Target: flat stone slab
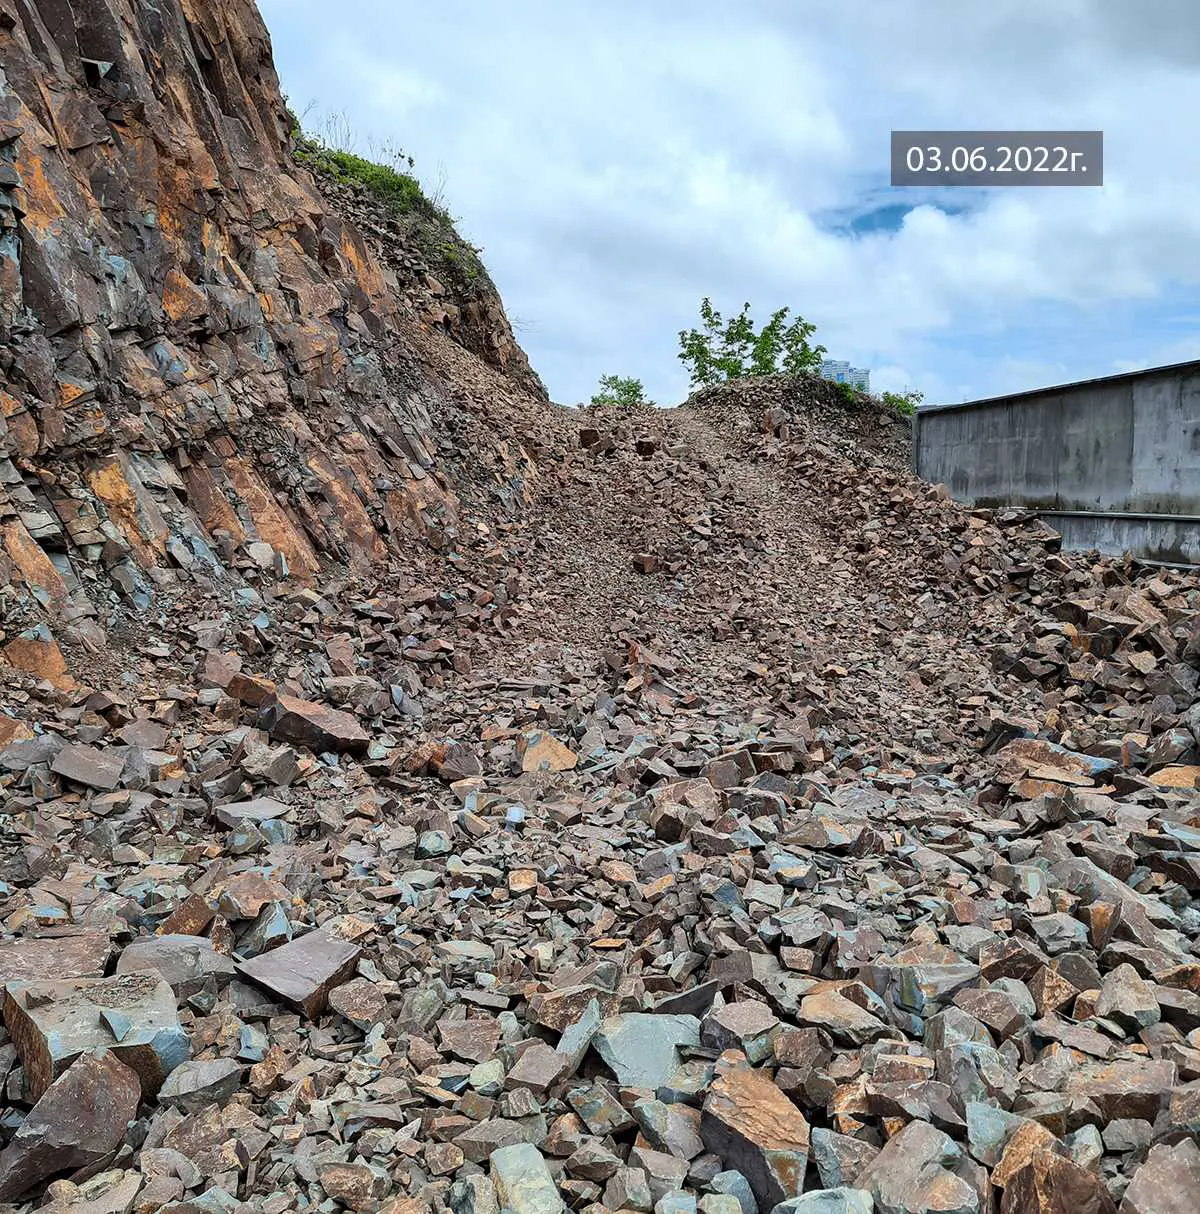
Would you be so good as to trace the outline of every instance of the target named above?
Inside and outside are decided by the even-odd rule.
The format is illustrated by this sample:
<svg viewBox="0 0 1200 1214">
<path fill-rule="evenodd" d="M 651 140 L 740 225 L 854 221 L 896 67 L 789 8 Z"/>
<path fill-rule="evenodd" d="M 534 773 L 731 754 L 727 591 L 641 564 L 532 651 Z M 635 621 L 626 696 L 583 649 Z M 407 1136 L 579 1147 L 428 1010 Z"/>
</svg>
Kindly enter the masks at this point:
<svg viewBox="0 0 1200 1214">
<path fill-rule="evenodd" d="M 261 822 L 277 819 L 288 813 L 292 807 L 270 797 L 260 797 L 245 801 L 228 803 L 217 807 L 215 815 L 219 822 L 232 828 L 244 821 Z"/>
<path fill-rule="evenodd" d="M 112 949 L 109 933 L 98 931 L 80 931 L 76 933 L 58 936 L 28 937 L 0 941 L 0 988 L 10 982 L 23 982 L 50 979 L 102 977 Z"/>
<path fill-rule="evenodd" d="M 625 1013 L 605 1019 L 592 1040 L 592 1047 L 611 1070 L 622 1086 L 655 1090 L 676 1071 L 681 1063 L 680 1047 L 698 1047 L 700 1036 L 700 1021 L 691 1015 L 658 1015 L 650 1013 Z"/>
<path fill-rule="evenodd" d="M 8 984 L 3 996 L 4 1021 L 20 1055 L 33 1095 L 38 1098 L 84 1051 L 105 1048 L 137 1073 L 144 1095 L 153 1097 L 170 1071 L 191 1056 L 191 1041 L 178 1020 L 175 997 L 169 984 L 156 974 L 130 973 L 103 979 L 75 979 Z"/>
<path fill-rule="evenodd" d="M 125 763 L 125 754 L 115 754 L 84 745 L 66 745 L 58 754 L 51 766 L 51 772 L 70 781 L 101 791 L 111 791 L 119 786 Z"/>
<path fill-rule="evenodd" d="M 237 965 L 242 975 L 298 1009 L 310 1018 L 314 1018 L 326 1008 L 330 991 L 353 977 L 361 948 L 319 929 Z"/>
</svg>

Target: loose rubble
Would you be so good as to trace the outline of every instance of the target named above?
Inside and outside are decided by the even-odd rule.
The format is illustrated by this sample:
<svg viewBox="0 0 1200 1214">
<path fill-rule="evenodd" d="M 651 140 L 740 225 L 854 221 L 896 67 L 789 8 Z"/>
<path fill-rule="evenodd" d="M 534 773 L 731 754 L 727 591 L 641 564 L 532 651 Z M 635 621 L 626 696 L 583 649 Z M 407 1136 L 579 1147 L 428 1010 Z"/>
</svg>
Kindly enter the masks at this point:
<svg viewBox="0 0 1200 1214">
<path fill-rule="evenodd" d="M 745 666 L 745 631 L 713 624 L 714 580 L 744 565 L 743 531 L 663 553 L 665 574 L 629 569 L 605 594 L 629 613 L 646 578 L 666 578 L 652 614 L 616 633 L 586 614 L 593 581 L 517 565 L 524 588 L 501 627 L 448 585 L 398 594 L 331 580 L 320 593 L 278 585 L 272 650 L 244 646 L 231 613 L 185 666 L 144 664 L 136 692 L 18 678 L 8 714 L 23 725 L 0 750 L 4 1114 L 0 1179 L 6 1199 L 65 1209 L 351 1209 L 391 1214 L 635 1210 L 649 1214 L 1102 1211 L 1175 1214 L 1200 1203 L 1200 794 L 1185 778 L 1200 758 L 1198 579 L 1064 554 L 1035 519 L 962 510 L 849 428 L 832 446 L 807 431 L 821 407 L 772 384 L 752 385 L 667 413 L 612 420 L 605 467 L 585 445 L 569 453 L 577 493 L 620 477 L 650 501 L 689 502 L 721 482 L 672 456 L 659 478 L 654 459 L 699 444 L 710 468 L 750 467 L 757 493 L 851 480 L 897 507 L 860 577 L 910 608 L 936 598 L 944 637 L 892 627 L 875 663 L 816 650 L 822 618 L 850 618 L 852 601 L 806 584 L 805 666 L 769 665 L 776 633 L 754 633 L 762 668 Z M 972 536 L 963 565 L 931 586 L 914 574 L 913 536 Z M 401 620 L 421 658 L 417 677 L 395 666 L 389 641 Z M 513 561 L 549 521 L 536 501 L 506 550 Z M 762 595 L 777 594 L 782 546 L 756 560 Z M 842 533 L 817 532 L 796 560 L 851 546 Z M 545 612 L 572 592 L 585 610 L 551 629 Z M 64 1107 L 105 1100 L 84 1134 Z M 901 666 L 918 672 L 899 708 L 891 681 Z M 765 430 L 740 423 L 762 408 Z"/>
<path fill-rule="evenodd" d="M 324 544 L 255 538 L 285 516 L 285 468 L 253 478 L 221 440 L 205 456 L 180 442 L 91 469 L 94 484 L 53 496 L 79 542 L 37 524 L 45 550 L 0 515 L 11 568 L 0 597 L 0 1201 L 21 1212 L 481 1214 L 926 1214 L 1192 1214 L 1200 1194 L 1200 577 L 1064 551 L 1047 525 L 1019 511 L 966 510 L 906 471 L 907 423 L 870 405 L 850 411 L 822 380 L 769 378 L 701 393 L 677 410 L 566 410 L 508 392 L 448 338 L 423 335 L 411 354 L 457 403 L 409 428 L 337 425 L 341 455 L 374 512 L 367 526 L 336 476 L 304 516 Z M 196 524 L 238 573 L 194 575 L 175 544 L 193 509 L 233 520 L 204 488 L 237 476 L 258 523 L 239 545 Z M 350 209 L 417 308 L 433 307 L 397 224 L 342 182 L 300 206 Z M 308 259 L 277 307 L 319 295 L 318 265 L 367 254 L 330 213 L 296 238 Z M 440 441 L 460 477 L 453 503 L 416 455 L 383 531 L 388 475 L 363 452 L 423 449 Z M 33 523 L 36 433 L 6 404 L 0 441 L 28 449 L 0 478 Z M 334 377 L 297 362 L 286 392 L 322 391 L 320 410 L 342 411 L 343 356 Z M 159 509 L 170 569 L 127 541 Z M 495 314 L 449 315 L 436 323 L 483 344 Z M 341 341 L 379 327 L 354 293 Z M 421 539 L 400 548 L 400 520 L 416 512 Z M 204 36 L 215 62 L 233 68 L 229 44 Z M 520 446 L 489 460 L 501 431 Z M 181 498 L 168 448 L 192 486 Z M 510 358 L 503 326 L 489 361 Z M 116 468 L 139 481 L 129 505 Z M 61 594 L 46 571 L 71 567 Z"/>
</svg>

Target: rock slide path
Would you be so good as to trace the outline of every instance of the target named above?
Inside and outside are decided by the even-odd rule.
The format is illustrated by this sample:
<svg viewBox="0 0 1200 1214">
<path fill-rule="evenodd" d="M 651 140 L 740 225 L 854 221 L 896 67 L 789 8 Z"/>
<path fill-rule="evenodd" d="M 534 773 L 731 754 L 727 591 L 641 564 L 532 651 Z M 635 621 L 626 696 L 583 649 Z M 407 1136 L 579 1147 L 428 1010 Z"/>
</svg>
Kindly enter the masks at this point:
<svg viewBox="0 0 1200 1214">
<path fill-rule="evenodd" d="M 936 542 L 905 517 L 857 520 L 844 499 L 869 499 L 884 485 L 899 494 L 903 506 L 915 493 L 894 452 L 866 467 L 845 464 L 801 469 L 755 450 L 746 429 L 708 411 L 685 406 L 670 410 L 586 411 L 580 428 L 583 457 L 533 505 L 524 521 L 521 560 L 531 588 L 509 637 L 485 653 L 476 674 L 510 684 L 538 666 L 549 676 L 586 679 L 607 662 L 626 664 L 630 641 L 662 660 L 657 678 L 672 691 L 690 693 L 701 706 L 744 717 L 832 699 L 857 735 L 873 739 L 882 762 L 893 750 L 966 755 L 956 731 L 956 699 L 968 694 L 996 696 L 995 677 L 971 601 L 930 595 L 929 573 L 912 573 L 920 543 Z M 1007 688 L 1007 700 L 1023 701 L 1019 685 Z"/>
<path fill-rule="evenodd" d="M 1180 1214 L 1200 1209 L 1200 585 L 1194 577 L 1060 553 L 1053 533 L 1024 515 L 965 511 L 904 471 L 905 426 L 889 415 L 845 410 L 822 382 L 775 380 L 704 392 L 679 410 L 555 415 L 529 508 L 465 511 L 456 550 L 417 556 L 393 584 L 268 585 L 243 608 L 180 604 L 169 628 L 148 626 L 117 680 L 100 691 L 13 674 L 0 754 L 0 1203 L 57 1214 L 337 1214 L 616 1214 Z"/>
</svg>

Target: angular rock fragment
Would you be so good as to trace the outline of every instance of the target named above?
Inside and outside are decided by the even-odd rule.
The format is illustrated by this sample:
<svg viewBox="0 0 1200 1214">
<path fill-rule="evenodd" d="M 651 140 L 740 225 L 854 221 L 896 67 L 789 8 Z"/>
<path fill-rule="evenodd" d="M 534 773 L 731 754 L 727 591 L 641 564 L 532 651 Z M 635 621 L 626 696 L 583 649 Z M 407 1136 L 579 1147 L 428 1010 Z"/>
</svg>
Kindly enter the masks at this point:
<svg viewBox="0 0 1200 1214">
<path fill-rule="evenodd" d="M 230 1059 L 215 1060 L 186 1062 L 175 1068 L 167 1077 L 158 1093 L 159 1103 L 166 1105 L 174 1105 L 190 1112 L 195 1112 L 211 1103 L 222 1104 L 238 1089 L 243 1068 L 235 1061 Z"/>
<path fill-rule="evenodd" d="M 1200 1147 L 1193 1139 L 1186 1139 L 1174 1145 L 1159 1144 L 1151 1148 L 1145 1160 L 1134 1174 L 1119 1207 L 1120 1214 L 1190 1214 L 1200 1201 Z"/>
<path fill-rule="evenodd" d="M 529 772 L 545 771 L 552 772 L 560 772 L 574 769 L 579 757 L 566 746 L 551 735 L 543 731 L 533 731 L 522 736 L 519 742 L 517 751 L 522 771 Z"/>
<path fill-rule="evenodd" d="M 564 1208 L 564 1202 L 540 1152 L 531 1144 L 521 1143 L 493 1151 L 489 1159 L 492 1180 L 495 1186 L 497 1198 L 502 1207 L 512 1210 L 514 1214 L 559 1214 Z"/>
<path fill-rule="evenodd" d="M 51 936 L 36 936 L 0 941 L 0 988 L 11 982 L 26 982 L 46 979 L 102 977 L 112 950 L 111 938 L 107 932 L 84 930 L 69 930 L 66 934 Z"/>
<path fill-rule="evenodd" d="M 362 951 L 357 945 L 318 929 L 237 965 L 239 973 L 295 1008 L 312 1020 L 326 1008 L 331 990 L 351 979 Z"/>
<path fill-rule="evenodd" d="M 1000 1205 L 1001 1214 L 1116 1214 L 1116 1206 L 1097 1176 L 1054 1151 L 1043 1148 L 1035 1152 L 1029 1162 L 1013 1174 L 1006 1183 Z"/>
<path fill-rule="evenodd" d="M 175 997 L 169 985 L 157 975 L 135 973 L 94 980 L 80 979 L 9 984 L 4 993 L 4 1021 L 21 1057 L 34 1097 L 39 1097 L 83 1052 L 104 1048 L 137 1074 L 144 1095 L 152 1097 L 172 1070 L 191 1056 L 190 1038 L 179 1022 Z"/>
<path fill-rule="evenodd" d="M 329 1163 L 321 1166 L 318 1172 L 318 1180 L 326 1194 L 354 1211 L 372 1211 L 377 1208 L 379 1200 L 387 1194 L 389 1187 L 389 1179 L 385 1170 L 365 1163 Z"/>
<path fill-rule="evenodd" d="M 259 722 L 273 737 L 307 747 L 315 751 L 357 754 L 364 754 L 371 739 L 351 714 L 324 705 L 283 694 L 272 694 L 262 702 L 259 708 Z"/>
<path fill-rule="evenodd" d="M 117 1059 L 113 1053 L 82 1053 L 42 1094 L 0 1156 L 0 1201 L 14 1201 L 53 1174 L 93 1167 L 113 1157 L 124 1139 L 128 1122 L 136 1116 L 141 1090 L 136 1073 Z"/>
<path fill-rule="evenodd" d="M 983 1207 L 978 1187 L 962 1174 L 967 1170 L 961 1148 L 946 1134 L 926 1122 L 912 1121 L 886 1143 L 878 1155 L 857 1178 L 856 1185 L 872 1193 L 879 1214 L 914 1214 L 918 1211 L 937 1211 L 942 1214 L 979 1214 Z"/>
<path fill-rule="evenodd" d="M 365 978 L 356 978 L 330 989 L 328 998 L 329 1006 L 365 1032 L 384 1019 L 387 1013 L 387 1000 L 376 985 Z"/>
<path fill-rule="evenodd" d="M 680 1049 L 699 1045 L 700 1022 L 694 1017 L 685 1015 L 660 1015 L 640 1013 L 626 1013 L 603 1021 L 592 1040 L 592 1047 L 610 1068 L 621 1085 L 636 1088 L 656 1089 L 669 1078 L 681 1062 Z"/>
<path fill-rule="evenodd" d="M 741 1172 L 748 1181 L 761 1209 L 768 1209 L 802 1192 L 810 1142 L 809 1126 L 802 1113 L 767 1076 L 749 1069 L 733 1069 L 717 1078 L 703 1104 L 700 1131 L 705 1147 L 721 1158 L 727 1168 Z"/>
<path fill-rule="evenodd" d="M 102 791 L 111 791 L 119 786 L 126 760 L 124 755 L 104 751 L 85 745 L 67 745 L 59 752 L 51 765 L 52 772 L 74 783 Z"/>
<path fill-rule="evenodd" d="M 122 951 L 116 966 L 117 973 L 156 973 L 169 983 L 177 998 L 184 999 L 197 992 L 211 977 L 219 987 L 226 985 L 236 972 L 233 961 L 215 950 L 210 939 L 198 936 L 167 934 L 133 941 Z"/>
<path fill-rule="evenodd" d="M 831 988 L 806 996 L 801 1002 L 798 1017 L 805 1024 L 824 1029 L 838 1042 L 847 1045 L 862 1045 L 893 1033 L 890 1027 L 866 1010 Z"/>
</svg>

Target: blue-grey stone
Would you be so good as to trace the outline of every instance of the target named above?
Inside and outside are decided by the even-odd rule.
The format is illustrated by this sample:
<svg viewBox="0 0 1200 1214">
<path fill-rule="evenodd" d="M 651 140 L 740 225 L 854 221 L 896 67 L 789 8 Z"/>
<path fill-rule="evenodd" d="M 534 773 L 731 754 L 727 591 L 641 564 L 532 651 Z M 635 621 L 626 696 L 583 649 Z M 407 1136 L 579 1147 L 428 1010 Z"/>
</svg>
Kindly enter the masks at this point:
<svg viewBox="0 0 1200 1214">
<path fill-rule="evenodd" d="M 742 1214 L 758 1214 L 758 1205 L 749 1181 L 741 1172 L 734 1170 L 726 1170 L 716 1175 L 709 1185 L 714 1193 L 727 1195 L 736 1199 L 741 1207 Z"/>
<path fill-rule="evenodd" d="M 870 1191 L 840 1187 L 811 1192 L 788 1200 L 775 1206 L 771 1214 L 873 1214 L 874 1200 Z"/>
<path fill-rule="evenodd" d="M 687 1015 L 657 1015 L 650 1013 L 627 1013 L 611 1017 L 603 1021 L 592 1042 L 593 1047 L 615 1076 L 622 1086 L 655 1089 L 670 1078 L 681 1064 L 680 1047 L 698 1047 L 700 1023 L 696 1017 Z"/>
<path fill-rule="evenodd" d="M 536 1147 L 528 1143 L 518 1143 L 492 1151 L 490 1158 L 491 1174 L 499 1204 L 515 1214 L 560 1214 L 566 1208 L 543 1157 Z"/>
</svg>

